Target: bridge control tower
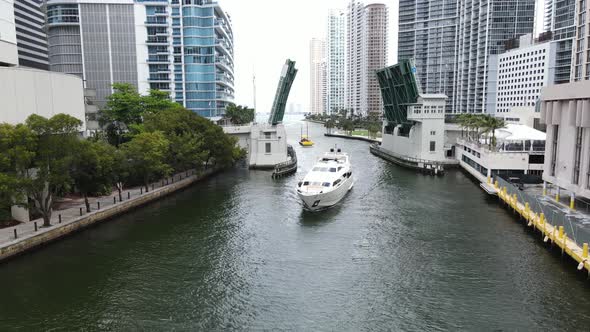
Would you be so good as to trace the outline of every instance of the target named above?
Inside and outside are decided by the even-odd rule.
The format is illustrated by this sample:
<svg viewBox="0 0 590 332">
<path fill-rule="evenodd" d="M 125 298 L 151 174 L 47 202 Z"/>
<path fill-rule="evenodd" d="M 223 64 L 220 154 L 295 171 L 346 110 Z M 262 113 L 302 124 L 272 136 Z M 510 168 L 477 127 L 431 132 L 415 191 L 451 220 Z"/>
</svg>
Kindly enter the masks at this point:
<svg viewBox="0 0 590 332">
<path fill-rule="evenodd" d="M 293 149 L 288 149 L 287 138 L 286 131 L 282 123 L 286 105 L 290 90 L 297 73 L 295 66 L 295 62 L 287 59 L 282 69 L 270 115 L 267 123 L 253 123 L 241 126 L 223 126 L 224 132 L 239 139 L 239 145 L 248 151 L 249 168 L 274 169 L 276 165 L 283 165 L 291 163 L 296 163 L 296 158 L 293 153 Z"/>
</svg>

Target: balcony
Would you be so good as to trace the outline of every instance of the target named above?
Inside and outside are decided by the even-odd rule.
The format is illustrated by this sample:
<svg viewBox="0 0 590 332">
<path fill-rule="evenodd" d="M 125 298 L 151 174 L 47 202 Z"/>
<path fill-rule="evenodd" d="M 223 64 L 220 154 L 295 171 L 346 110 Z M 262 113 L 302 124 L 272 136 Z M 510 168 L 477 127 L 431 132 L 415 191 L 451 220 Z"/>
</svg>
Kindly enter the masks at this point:
<svg viewBox="0 0 590 332">
<path fill-rule="evenodd" d="M 169 61 L 169 60 L 168 56 L 158 55 L 154 55 L 156 56 L 149 56 L 147 60 L 146 61 L 150 63 L 155 63 L 159 62 L 164 63 L 168 63 Z"/>
<path fill-rule="evenodd" d="M 148 18 L 145 22 L 146 25 L 167 25 L 167 22 L 165 18 L 163 18 L 163 19 L 159 17 L 155 18 L 148 17 Z"/>
<path fill-rule="evenodd" d="M 150 74 L 149 77 L 149 81 L 166 81 L 166 82 L 170 81 L 169 75 L 165 74 Z"/>
<path fill-rule="evenodd" d="M 146 43 L 151 44 L 168 44 L 168 39 L 165 37 L 152 36 L 148 36 Z"/>
</svg>

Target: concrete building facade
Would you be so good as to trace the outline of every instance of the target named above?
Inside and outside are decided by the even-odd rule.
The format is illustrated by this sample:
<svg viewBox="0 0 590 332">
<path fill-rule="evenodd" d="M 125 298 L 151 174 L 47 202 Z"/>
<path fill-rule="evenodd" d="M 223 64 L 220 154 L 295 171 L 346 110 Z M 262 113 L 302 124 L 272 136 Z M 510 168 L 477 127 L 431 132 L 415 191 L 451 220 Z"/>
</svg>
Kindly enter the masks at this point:
<svg viewBox="0 0 590 332">
<path fill-rule="evenodd" d="M 494 107 L 496 93 L 497 55 L 504 51 L 505 41 L 524 34 L 533 33 L 535 12 L 535 0 L 496 1 L 486 0 L 467 0 L 459 2 L 458 16 L 457 53 L 457 66 L 455 80 L 453 112 L 458 113 L 482 113 Z"/>
<path fill-rule="evenodd" d="M 0 67 L 0 100 L 2 100 L 2 110 L 0 114 L 0 123 L 18 124 L 24 122 L 30 115 L 35 114 L 48 118 L 60 113 L 68 114 L 82 121 L 84 125 L 80 128 L 81 132 L 86 132 L 86 121 L 83 85 L 82 80 L 76 76 L 30 68 L 14 67 Z"/>
<path fill-rule="evenodd" d="M 101 107 L 105 104 L 108 96 L 112 93 L 112 84 L 117 83 L 130 83 L 137 87 L 137 68 L 134 17 L 134 5 L 132 0 L 108 0 L 103 2 L 71 1 L 53 1 L 49 0 L 46 7 L 46 26 L 48 37 L 50 70 L 79 76 L 85 81 L 87 87 L 96 90 L 96 101 Z"/>
<path fill-rule="evenodd" d="M 416 66 L 416 77 L 424 93 L 431 94 L 441 93 L 448 96 L 446 110 L 451 113 L 454 97 L 457 41 L 457 23 L 458 1 L 438 0 L 426 2 L 419 2 L 412 0 L 400 0 L 399 5 L 398 60 L 413 59 Z"/>
<path fill-rule="evenodd" d="M 375 72 L 386 66 L 387 56 L 388 26 L 388 7 L 383 4 L 375 4 L 365 5 L 357 0 L 353 0 L 348 4 L 347 15 L 346 92 L 346 100 L 345 107 L 354 110 L 355 114 L 382 113 L 383 104 L 379 92 L 379 86 Z"/>
<path fill-rule="evenodd" d="M 555 72 L 555 65 L 557 44 L 554 42 L 547 42 L 536 44 L 533 43 L 532 34 L 520 36 L 520 44 L 519 48 L 509 50 L 506 52 L 498 55 L 497 72 L 497 89 L 495 107 L 495 114 L 511 112 L 514 107 L 519 108 L 526 107 L 534 109 L 536 103 L 540 96 L 542 87 L 553 84 Z"/>
<path fill-rule="evenodd" d="M 309 60 L 310 66 L 310 105 L 309 109 L 312 114 L 321 114 L 325 113 L 326 97 L 326 72 L 325 49 L 325 43 L 322 39 L 314 38 L 310 42 L 309 46 L 310 48 L 310 56 Z"/>
<path fill-rule="evenodd" d="M 325 109 L 327 114 L 345 107 L 345 55 L 346 17 L 344 11 L 337 9 L 331 9 L 327 19 L 326 42 L 326 105 Z"/>
<path fill-rule="evenodd" d="M 550 86 L 542 90 L 541 101 L 541 121 L 547 125 L 547 132 L 546 151 L 543 176 L 543 180 L 572 193 L 572 199 L 579 195 L 590 199 L 590 81 L 586 80 L 572 83 Z"/>
</svg>

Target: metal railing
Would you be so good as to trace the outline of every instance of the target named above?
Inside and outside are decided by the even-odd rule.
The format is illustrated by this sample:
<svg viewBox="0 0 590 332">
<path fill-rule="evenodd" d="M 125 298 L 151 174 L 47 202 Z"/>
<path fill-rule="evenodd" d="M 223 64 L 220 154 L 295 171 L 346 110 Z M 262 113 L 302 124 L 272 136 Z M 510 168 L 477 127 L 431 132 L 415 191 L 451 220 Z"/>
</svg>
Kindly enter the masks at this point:
<svg viewBox="0 0 590 332">
<path fill-rule="evenodd" d="M 573 211 L 557 202 L 549 196 L 545 196 L 527 192 L 518 188 L 513 184 L 496 175 L 494 179 L 498 184 L 500 190 L 505 187 L 508 195 L 516 195 L 518 202 L 524 205 L 528 202 L 532 212 L 539 214 L 543 213 L 547 222 L 555 227 L 563 226 L 568 237 L 573 240 L 581 247 L 583 243 L 590 243 L 590 217 Z"/>
</svg>

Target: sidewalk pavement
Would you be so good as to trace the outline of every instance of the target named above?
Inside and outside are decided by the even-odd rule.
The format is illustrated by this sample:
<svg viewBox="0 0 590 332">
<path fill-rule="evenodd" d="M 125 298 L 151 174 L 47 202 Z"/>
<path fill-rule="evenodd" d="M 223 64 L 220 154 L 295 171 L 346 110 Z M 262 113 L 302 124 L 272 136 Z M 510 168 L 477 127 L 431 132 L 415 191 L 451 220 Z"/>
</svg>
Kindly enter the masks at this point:
<svg viewBox="0 0 590 332">
<path fill-rule="evenodd" d="M 43 218 L 36 219 L 29 222 L 6 228 L 0 230 L 0 246 L 1 246 L 32 234 L 48 231 L 62 225 L 68 224 L 76 221 L 82 216 L 87 214 L 84 201 L 67 209 L 53 211 L 51 219 L 52 226 L 46 228 L 42 227 L 43 223 Z M 91 212 L 99 210 L 99 202 L 101 211 L 120 203 L 118 191 L 116 191 L 112 194 L 107 196 L 93 197 L 89 197 Z M 160 180 L 149 185 L 149 191 L 156 190 L 189 177 L 197 174 L 194 170 L 190 170 L 176 174 L 168 178 Z M 123 201 L 133 200 L 145 194 L 145 188 L 141 187 L 134 187 L 122 190 L 122 197 Z M 15 238 L 15 231 L 16 229 L 17 238 Z"/>
</svg>

